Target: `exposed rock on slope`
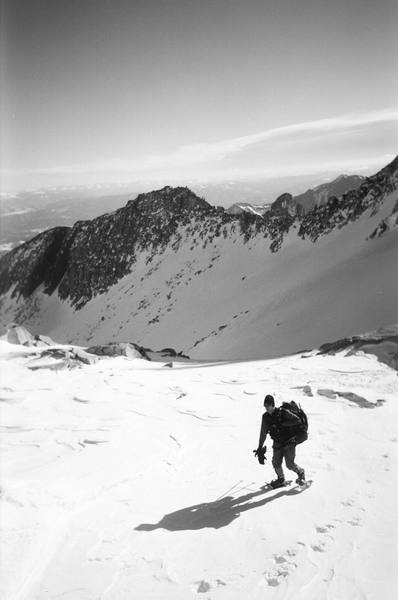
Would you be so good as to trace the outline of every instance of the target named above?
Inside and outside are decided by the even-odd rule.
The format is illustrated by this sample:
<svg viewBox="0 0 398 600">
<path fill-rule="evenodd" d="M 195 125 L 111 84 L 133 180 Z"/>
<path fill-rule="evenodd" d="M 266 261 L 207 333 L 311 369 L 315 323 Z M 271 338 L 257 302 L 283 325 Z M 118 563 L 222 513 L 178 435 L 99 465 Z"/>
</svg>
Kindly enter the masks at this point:
<svg viewBox="0 0 398 600">
<path fill-rule="evenodd" d="M 371 240 L 372 239 L 380 237 L 386 233 L 395 229 L 398 228 L 398 200 L 390 216 L 382 220 L 377 227 L 370 236 Z"/>
<path fill-rule="evenodd" d="M 366 210 L 371 209 L 373 214 L 375 214 L 388 193 L 395 191 L 397 186 L 398 156 L 393 162 L 371 178 L 366 179 L 359 189 L 349 191 L 339 198 L 330 196 L 325 205 L 314 208 L 305 215 L 300 225 L 299 234 L 303 239 L 308 238 L 315 242 L 319 237 L 358 219 Z"/>
<path fill-rule="evenodd" d="M 83 364 L 88 365 L 96 363 L 98 359 L 79 348 L 64 348 L 50 348 L 45 350 L 41 350 L 37 355 L 32 358 L 28 366 L 28 368 L 32 370 L 47 369 L 54 370 L 80 368 Z"/>
<path fill-rule="evenodd" d="M 276 210 L 269 213 L 265 219 L 253 214 L 230 215 L 221 208 L 213 207 L 186 188 L 167 188 L 157 191 L 140 195 L 121 209 L 90 221 L 79 221 L 71 228 L 56 228 L 38 235 L 32 240 L 13 250 L 0 260 L 0 293 L 5 293 L 14 285 L 13 293 L 28 297 L 39 285 L 43 284 L 45 293 L 51 295 L 57 287 L 60 299 L 70 299 L 76 308 L 80 308 L 94 296 L 103 293 L 130 271 L 139 254 L 148 251 L 147 263 L 170 247 L 177 252 L 183 239 L 192 239 L 196 245 L 205 246 L 212 243 L 214 238 L 234 234 L 247 240 L 256 232 L 261 232 L 275 241 L 274 249 L 281 244 L 284 233 L 288 231 L 294 219 L 284 205 L 276 205 Z"/>
<path fill-rule="evenodd" d="M 9 343 L 14 344 L 28 346 L 45 347 L 50 346 L 55 344 L 49 337 L 41 335 L 33 335 L 24 327 L 14 323 L 9 324 L 6 333 L 0 337 L 0 339 Z"/>
<path fill-rule="evenodd" d="M 368 330 L 397 321 L 396 289 L 390 265 L 395 264 L 396 231 L 383 225 L 395 220 L 398 158 L 364 183 L 361 187 L 304 214 L 290 194 L 281 195 L 263 216 L 246 213 L 235 215 L 210 205 L 186 188 L 167 188 L 139 196 L 120 209 L 90 221 L 80 221 L 72 228 L 58 228 L 45 232 L 0 259 L 0 286 L 3 324 L 12 320 L 25 324 L 33 331 L 44 331 L 63 341 L 72 340 L 82 344 L 99 344 L 131 339 L 142 346 L 160 348 L 170 345 L 193 356 L 222 358 L 225 354 L 221 339 L 230 349 L 230 356 L 255 356 L 266 347 L 272 355 L 317 345 L 325 339 Z M 370 274 L 373 279 L 372 287 L 364 293 Z M 382 288 L 387 290 L 383 297 L 377 295 Z M 362 310 L 354 310 L 359 302 Z"/>
<path fill-rule="evenodd" d="M 110 357 L 119 356 L 126 356 L 129 358 L 144 358 L 149 361 L 150 359 L 144 348 L 132 343 L 111 343 L 103 345 L 89 347 L 86 351 L 87 353 L 99 356 L 106 356 Z"/>
<path fill-rule="evenodd" d="M 332 355 L 346 350 L 347 355 L 353 355 L 360 351 L 377 356 L 380 361 L 398 370 L 398 325 L 387 328 L 383 328 L 379 330 L 360 335 L 345 338 L 329 343 L 323 344 L 319 349 L 319 354 L 327 354 Z"/>
</svg>

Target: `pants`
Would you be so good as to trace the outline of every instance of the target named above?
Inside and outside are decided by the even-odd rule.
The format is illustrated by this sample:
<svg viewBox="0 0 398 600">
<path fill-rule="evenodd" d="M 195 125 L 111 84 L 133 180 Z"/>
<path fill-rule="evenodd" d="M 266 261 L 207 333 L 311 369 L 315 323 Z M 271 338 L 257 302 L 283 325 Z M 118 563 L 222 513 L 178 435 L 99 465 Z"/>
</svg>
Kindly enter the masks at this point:
<svg viewBox="0 0 398 600">
<path fill-rule="evenodd" d="M 282 467 L 282 462 L 285 458 L 286 467 L 290 470 L 295 471 L 299 476 L 303 471 L 303 469 L 295 463 L 296 444 L 289 444 L 285 446 L 279 446 L 273 447 L 273 455 L 272 462 L 273 466 L 278 478 L 284 479 L 284 473 Z"/>
</svg>

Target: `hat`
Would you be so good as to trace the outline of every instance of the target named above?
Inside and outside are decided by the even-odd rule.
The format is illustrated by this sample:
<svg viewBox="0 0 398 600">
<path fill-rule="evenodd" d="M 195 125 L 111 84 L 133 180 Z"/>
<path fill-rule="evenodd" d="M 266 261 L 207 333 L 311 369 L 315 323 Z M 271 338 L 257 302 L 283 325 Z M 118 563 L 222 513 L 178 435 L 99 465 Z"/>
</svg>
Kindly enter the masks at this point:
<svg viewBox="0 0 398 600">
<path fill-rule="evenodd" d="M 275 405 L 275 401 L 273 396 L 269 394 L 265 396 L 264 401 L 264 406 L 273 406 Z"/>
</svg>

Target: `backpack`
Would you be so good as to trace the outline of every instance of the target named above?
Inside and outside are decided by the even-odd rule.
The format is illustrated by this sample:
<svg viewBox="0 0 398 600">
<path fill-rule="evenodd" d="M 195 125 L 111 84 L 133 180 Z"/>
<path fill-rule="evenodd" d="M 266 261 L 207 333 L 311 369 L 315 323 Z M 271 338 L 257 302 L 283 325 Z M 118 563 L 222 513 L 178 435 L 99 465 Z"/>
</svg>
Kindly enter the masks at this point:
<svg viewBox="0 0 398 600">
<path fill-rule="evenodd" d="M 295 433 L 296 441 L 296 445 L 300 444 L 308 439 L 308 418 L 306 414 L 299 404 L 294 401 L 284 402 L 283 401 L 282 408 L 300 418 L 300 425 L 298 425 Z"/>
</svg>

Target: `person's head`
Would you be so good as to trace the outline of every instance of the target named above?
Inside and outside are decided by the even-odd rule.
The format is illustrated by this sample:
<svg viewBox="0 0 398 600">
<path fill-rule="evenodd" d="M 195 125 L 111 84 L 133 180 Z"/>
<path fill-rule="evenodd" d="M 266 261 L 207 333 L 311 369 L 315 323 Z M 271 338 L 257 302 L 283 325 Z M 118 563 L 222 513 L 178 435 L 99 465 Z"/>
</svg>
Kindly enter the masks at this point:
<svg viewBox="0 0 398 600">
<path fill-rule="evenodd" d="M 269 394 L 265 396 L 264 402 L 264 406 L 266 410 L 267 413 L 272 414 L 275 409 L 275 401 L 273 396 Z"/>
</svg>

